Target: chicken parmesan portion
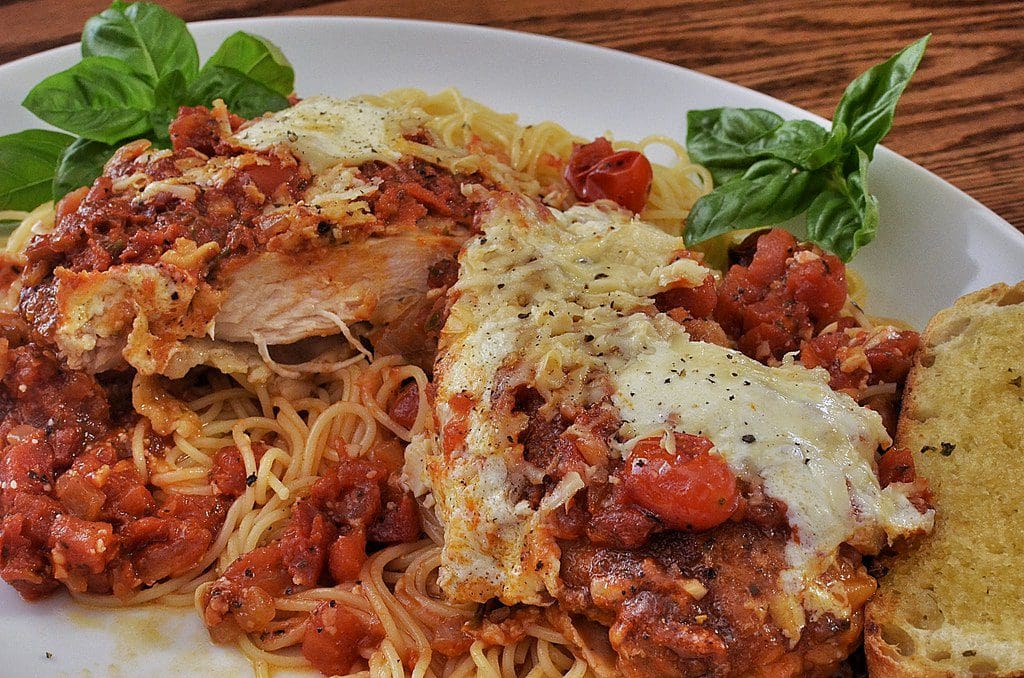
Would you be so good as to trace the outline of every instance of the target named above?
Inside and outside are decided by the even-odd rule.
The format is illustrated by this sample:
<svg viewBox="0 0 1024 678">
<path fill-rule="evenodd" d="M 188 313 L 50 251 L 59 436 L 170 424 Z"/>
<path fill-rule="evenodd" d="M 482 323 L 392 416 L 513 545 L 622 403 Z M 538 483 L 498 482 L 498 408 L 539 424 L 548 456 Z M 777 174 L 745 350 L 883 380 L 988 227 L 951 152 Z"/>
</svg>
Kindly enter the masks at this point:
<svg viewBox="0 0 1024 678">
<path fill-rule="evenodd" d="M 433 358 L 424 321 L 441 307 L 443 292 L 431 270 L 451 263 L 473 228 L 474 205 L 463 195 L 463 185 L 499 184 L 480 163 L 457 164 L 472 154 L 467 149 L 450 147 L 432 131 L 430 117 L 415 108 L 396 108 L 359 99 L 316 97 L 256 120 L 244 121 L 220 106 L 183 108 L 169 129 L 173 147 L 159 150 L 143 139 L 118 149 L 94 184 L 66 196 L 59 204 L 53 230 L 35 236 L 22 256 L 21 309 L 34 328 L 56 346 L 72 368 L 96 373 L 129 365 L 145 374 L 169 374 L 193 353 L 189 344 L 199 337 L 266 347 L 291 344 L 308 338 L 344 334 L 356 323 L 365 334 L 381 335 L 388 350 L 429 365 Z M 416 322 L 416 328 L 388 328 Z"/>
<path fill-rule="evenodd" d="M 875 589 L 860 557 L 932 528 L 933 514 L 912 471 L 879 481 L 878 457 L 892 446 L 880 416 L 831 386 L 825 369 L 808 369 L 786 355 L 770 367 L 730 347 L 723 332 L 686 322 L 702 315 L 699 299 L 714 295 L 721 278 L 683 248 L 681 239 L 663 233 L 607 201 L 555 211 L 523 196 L 502 193 L 479 216 L 480 234 L 469 241 L 460 256 L 460 277 L 449 293 L 450 314 L 441 334 L 435 373 L 435 430 L 416 439 L 407 451 L 406 478 L 434 509 L 445 531 L 438 584 L 453 601 L 557 604 L 574 626 L 599 625 L 620 672 L 630 675 L 738 675 L 761 671 L 827 673 L 852 651 L 860 634 L 863 604 Z M 690 313 L 662 313 L 667 294 Z"/>
</svg>

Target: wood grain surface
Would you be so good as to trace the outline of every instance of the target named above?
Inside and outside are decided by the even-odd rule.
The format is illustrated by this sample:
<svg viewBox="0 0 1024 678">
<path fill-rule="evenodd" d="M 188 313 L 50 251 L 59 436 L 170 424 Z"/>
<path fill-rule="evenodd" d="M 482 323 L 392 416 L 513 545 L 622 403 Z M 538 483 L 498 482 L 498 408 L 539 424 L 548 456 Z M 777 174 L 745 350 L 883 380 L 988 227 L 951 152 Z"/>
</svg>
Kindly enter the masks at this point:
<svg viewBox="0 0 1024 678">
<path fill-rule="evenodd" d="M 862 70 L 925 33 L 934 34 L 925 59 L 901 103 L 894 128 L 885 145 L 943 177 L 993 209 L 1024 234 L 1024 3 L 1020 0 L 986 1 L 952 0 L 788 0 L 780 2 L 733 0 L 670 2 L 666 0 L 454 0 L 428 2 L 413 0 L 163 0 L 163 4 L 189 20 L 266 15 L 301 14 L 384 16 L 445 20 L 521 30 L 601 45 L 669 62 L 737 82 L 828 117 L 846 84 Z M 77 40 L 84 20 L 109 4 L 102 0 L 13 0 L 0 4 L 0 63 Z"/>
</svg>

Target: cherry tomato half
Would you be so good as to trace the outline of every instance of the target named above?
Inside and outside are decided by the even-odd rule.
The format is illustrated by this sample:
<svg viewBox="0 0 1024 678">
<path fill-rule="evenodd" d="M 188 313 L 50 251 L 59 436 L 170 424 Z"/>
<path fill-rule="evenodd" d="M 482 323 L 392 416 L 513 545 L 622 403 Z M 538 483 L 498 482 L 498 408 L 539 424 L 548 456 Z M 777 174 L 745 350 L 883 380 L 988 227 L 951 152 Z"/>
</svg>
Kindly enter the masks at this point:
<svg viewBox="0 0 1024 678">
<path fill-rule="evenodd" d="M 636 213 L 641 212 L 646 204 L 653 177 L 652 165 L 642 153 L 631 150 L 615 151 L 607 139 L 600 137 L 588 144 L 575 146 L 565 171 L 565 177 L 579 199 L 586 202 L 609 199 Z"/>
<path fill-rule="evenodd" d="M 652 513 L 671 529 L 694 532 L 708 530 L 727 520 L 736 510 L 740 501 L 735 474 L 721 456 L 711 453 L 714 444 L 706 437 L 675 433 L 675 452 L 671 453 L 664 448 L 662 439 L 658 437 L 645 438 L 635 445 L 623 470 L 625 474 L 623 480 L 627 495 L 632 502 Z"/>
</svg>

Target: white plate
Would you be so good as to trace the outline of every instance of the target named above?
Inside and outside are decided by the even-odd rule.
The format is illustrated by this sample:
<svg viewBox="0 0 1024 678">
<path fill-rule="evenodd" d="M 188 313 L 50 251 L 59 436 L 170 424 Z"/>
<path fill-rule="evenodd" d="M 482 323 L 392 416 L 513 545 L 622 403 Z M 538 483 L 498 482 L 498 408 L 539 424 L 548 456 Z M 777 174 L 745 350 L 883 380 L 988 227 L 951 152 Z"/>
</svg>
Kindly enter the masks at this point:
<svg viewBox="0 0 1024 678">
<path fill-rule="evenodd" d="M 686 110 L 726 106 L 767 108 L 787 117 L 821 120 L 797 108 L 739 86 L 670 65 L 601 48 L 525 34 L 474 27 L 410 21 L 340 18 L 272 18 L 205 22 L 191 26 L 204 57 L 210 55 L 223 38 L 238 29 L 261 34 L 278 43 L 296 67 L 298 93 L 347 96 L 412 85 L 432 92 L 450 86 L 499 110 L 519 112 L 523 121 L 555 120 L 585 137 L 611 131 L 616 137 L 637 139 L 656 132 L 684 140 Z M 1024 278 L 1024 238 L 999 216 L 946 182 L 887 149 L 880 149 L 871 168 L 870 187 L 880 200 L 881 222 L 878 239 L 858 255 L 855 267 L 869 282 L 869 310 L 876 314 L 902 318 L 921 328 L 930 315 L 962 294 L 998 281 L 1015 282 Z M 238 653 L 211 645 L 191 609 L 172 615 L 153 608 L 112 613 L 79 608 L 60 596 L 39 604 L 25 604 L 9 587 L 0 584 L 1 676 L 192 674 L 235 675 L 249 666 Z M 73 64 L 79 57 L 77 46 L 67 46 L 0 67 L 0 134 L 40 125 L 20 104 L 28 90 L 43 77 Z"/>
</svg>

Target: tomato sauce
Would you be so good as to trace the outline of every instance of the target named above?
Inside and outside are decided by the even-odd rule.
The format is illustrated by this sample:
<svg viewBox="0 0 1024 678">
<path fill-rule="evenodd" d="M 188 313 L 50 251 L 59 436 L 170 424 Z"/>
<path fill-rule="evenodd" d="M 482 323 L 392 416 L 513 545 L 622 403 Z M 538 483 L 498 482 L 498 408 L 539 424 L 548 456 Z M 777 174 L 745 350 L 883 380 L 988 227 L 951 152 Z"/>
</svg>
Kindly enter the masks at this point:
<svg viewBox="0 0 1024 678">
<path fill-rule="evenodd" d="M 367 557 L 368 545 L 412 542 L 419 538 L 421 528 L 418 510 L 412 496 L 398 486 L 395 478 L 381 462 L 347 459 L 314 483 L 308 496 L 295 504 L 284 532 L 277 541 L 239 557 L 214 584 L 203 600 L 204 618 L 213 638 L 219 642 L 231 641 L 239 631 L 263 632 L 275 617 L 274 598 L 319 585 L 330 585 L 355 581 Z M 317 632 L 316 639 L 310 641 L 313 647 L 320 647 L 323 632 Z M 316 627 L 318 623 L 315 614 L 307 623 Z"/>
<path fill-rule="evenodd" d="M 73 590 L 128 596 L 137 589 L 180 574 L 195 566 L 209 547 L 226 514 L 226 503 L 215 497 L 195 497 L 168 493 L 156 494 L 137 473 L 129 448 L 127 431 L 135 424 L 132 416 L 125 416 L 127 391 L 114 380 L 104 386 L 92 376 L 66 369 L 51 351 L 27 340 L 30 333 L 18 319 L 6 316 L 0 320 L 4 336 L 0 341 L 2 362 L 6 367 L 0 394 L 0 575 L 26 598 L 33 599 L 46 595 L 62 584 Z M 161 441 L 151 438 L 147 443 L 159 447 Z"/>
<path fill-rule="evenodd" d="M 837 318 L 847 298 L 845 267 L 836 256 L 808 247 L 798 246 L 792 235 L 780 229 L 774 229 L 757 236 L 755 253 L 748 265 L 734 264 L 727 272 L 719 288 L 714 317 L 745 354 L 763 362 L 778 361 L 785 353 L 799 350 L 800 345 Z"/>
</svg>

